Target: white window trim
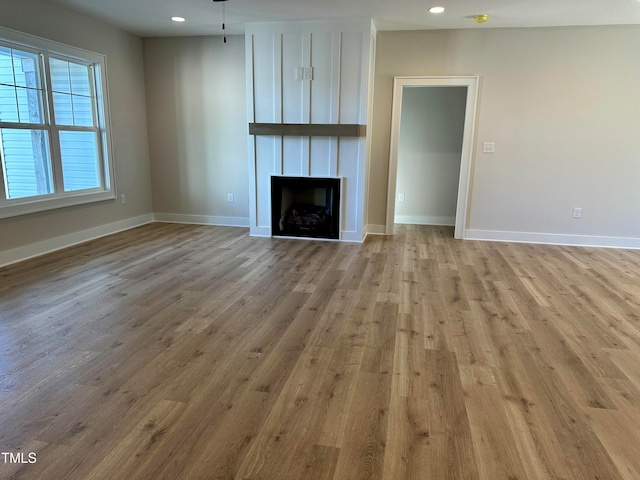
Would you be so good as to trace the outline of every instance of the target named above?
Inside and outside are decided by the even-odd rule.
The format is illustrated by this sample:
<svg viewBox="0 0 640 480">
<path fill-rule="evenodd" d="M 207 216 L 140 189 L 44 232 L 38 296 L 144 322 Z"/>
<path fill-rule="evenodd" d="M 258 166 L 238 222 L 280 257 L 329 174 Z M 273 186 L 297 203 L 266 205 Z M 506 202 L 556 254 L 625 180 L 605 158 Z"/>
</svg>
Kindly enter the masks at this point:
<svg viewBox="0 0 640 480">
<path fill-rule="evenodd" d="M 97 189 L 83 190 L 72 192 L 60 192 L 45 196 L 21 198 L 13 200 L 5 199 L 4 182 L 0 180 L 0 218 L 5 218 L 73 206 L 117 199 L 114 163 L 114 158 L 111 134 L 111 122 L 109 108 L 108 86 L 106 72 L 107 60 L 105 55 L 86 50 L 10 29 L 0 27 L 0 39 L 13 44 L 18 48 L 23 48 L 29 51 L 44 51 L 54 56 L 61 56 L 87 63 L 95 64 L 99 67 L 95 71 L 96 81 L 101 86 L 96 96 L 97 100 L 98 115 L 101 119 L 100 125 L 103 168 L 102 173 L 104 186 Z M 49 128 L 54 129 L 54 125 L 50 123 Z"/>
</svg>

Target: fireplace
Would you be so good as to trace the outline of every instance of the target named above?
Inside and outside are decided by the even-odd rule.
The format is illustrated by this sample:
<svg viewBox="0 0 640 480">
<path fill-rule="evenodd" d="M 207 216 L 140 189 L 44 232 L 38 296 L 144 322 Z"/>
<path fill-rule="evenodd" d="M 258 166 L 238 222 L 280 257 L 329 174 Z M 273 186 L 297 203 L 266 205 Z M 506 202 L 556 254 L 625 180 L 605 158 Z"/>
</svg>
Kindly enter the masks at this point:
<svg viewBox="0 0 640 480">
<path fill-rule="evenodd" d="M 341 178 L 302 177 L 272 176 L 271 180 L 272 236 L 308 237 L 317 238 L 340 239 L 340 194 Z"/>
<path fill-rule="evenodd" d="M 247 77 L 246 87 L 248 132 L 249 182 L 249 224 L 251 236 L 299 235 L 312 238 L 321 236 L 347 242 L 362 242 L 368 229 L 366 204 L 369 193 L 368 177 L 371 163 L 371 140 L 373 76 L 376 30 L 370 18 L 359 18 L 342 21 L 280 22 L 248 23 L 245 30 Z M 302 225 L 294 230 L 287 224 L 280 230 L 280 221 L 288 208 L 281 192 L 272 196 L 272 190 L 278 190 L 281 185 L 272 185 L 272 176 L 285 177 L 327 178 L 329 203 L 321 202 L 331 219 L 328 226 L 321 228 Z M 294 69 L 312 73 L 297 81 L 292 73 Z M 297 178 L 294 182 L 305 182 Z"/>
</svg>

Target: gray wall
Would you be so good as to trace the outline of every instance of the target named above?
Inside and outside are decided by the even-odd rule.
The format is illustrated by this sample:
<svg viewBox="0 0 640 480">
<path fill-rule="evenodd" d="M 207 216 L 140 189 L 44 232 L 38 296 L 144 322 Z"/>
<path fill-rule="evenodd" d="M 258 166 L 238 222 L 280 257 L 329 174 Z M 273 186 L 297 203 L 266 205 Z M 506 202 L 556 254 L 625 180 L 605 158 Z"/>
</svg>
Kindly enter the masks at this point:
<svg viewBox="0 0 640 480">
<path fill-rule="evenodd" d="M 640 160 L 640 145 L 636 139 L 640 130 L 640 63 L 637 57 L 637 47 L 640 43 L 640 27 L 635 26 L 548 28 L 402 32 L 379 32 L 378 40 L 372 133 L 373 137 L 368 224 L 380 225 L 385 222 L 393 77 L 405 76 L 480 75 L 480 90 L 470 198 L 469 229 L 510 232 L 531 232 L 640 238 Z M 496 154 L 482 154 L 482 142 L 496 142 Z M 571 219 L 572 207 L 583 207 L 582 220 Z"/>
<path fill-rule="evenodd" d="M 111 115 L 117 191 L 126 194 L 127 203 L 122 206 L 119 201 L 109 201 L 27 215 L 0 220 L 0 252 L 151 213 L 151 195 L 144 82 L 142 44 L 139 38 L 73 11 L 39 0 L 2 0 L 0 25 L 9 28 L 106 55 Z"/>
<path fill-rule="evenodd" d="M 152 170 L 153 208 L 156 214 L 176 214 L 175 219 L 224 223 L 226 219 L 244 220 L 248 226 L 249 209 L 248 190 L 249 181 L 248 164 L 244 36 L 227 36 L 226 44 L 218 37 L 144 38 L 144 63 L 148 104 L 149 140 Z M 234 193 L 234 203 L 227 203 L 227 193 Z M 184 215 L 210 217 L 217 218 L 192 218 Z"/>
<path fill-rule="evenodd" d="M 401 202 L 396 199 L 395 222 L 402 223 L 448 225 L 454 225 L 455 220 L 467 91 L 466 87 L 404 87 L 403 92 L 398 154 L 397 194 L 405 194 L 405 201 Z"/>
</svg>

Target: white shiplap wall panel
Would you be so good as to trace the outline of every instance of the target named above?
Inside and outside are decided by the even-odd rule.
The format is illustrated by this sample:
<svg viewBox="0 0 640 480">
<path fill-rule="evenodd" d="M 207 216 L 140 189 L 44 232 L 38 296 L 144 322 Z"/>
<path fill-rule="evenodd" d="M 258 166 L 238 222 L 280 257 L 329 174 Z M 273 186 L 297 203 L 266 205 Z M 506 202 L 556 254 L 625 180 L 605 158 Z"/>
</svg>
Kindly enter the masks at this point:
<svg viewBox="0 0 640 480">
<path fill-rule="evenodd" d="M 362 65 L 363 45 L 363 40 L 362 35 L 358 32 L 346 32 L 342 34 L 340 66 L 340 123 L 356 123 L 365 122 L 366 118 L 360 118 L 362 87 L 361 83 L 362 75 L 361 69 Z"/>
<path fill-rule="evenodd" d="M 340 121 L 340 111 L 341 93 L 340 89 L 341 73 L 342 43 L 342 32 L 333 32 L 332 37 L 332 43 L 331 47 L 332 51 L 331 93 L 330 101 L 331 103 L 331 119 L 330 123 L 344 123 Z"/>
<path fill-rule="evenodd" d="M 331 176 L 335 176 L 336 172 L 332 173 L 330 169 L 333 149 L 333 145 L 336 141 L 330 137 L 312 137 L 311 140 L 311 152 L 310 150 L 311 162 L 310 175 L 322 177 Z"/>
<path fill-rule="evenodd" d="M 309 50 L 310 44 L 310 33 L 284 33 L 282 37 L 282 118 L 284 123 L 309 123 L 309 106 L 310 82 L 296 79 L 296 69 L 300 67 L 308 67 L 310 54 Z M 283 142 L 283 175 L 303 175 L 303 169 L 308 173 L 309 167 L 308 138 L 298 137 L 284 137 Z"/>
<path fill-rule="evenodd" d="M 311 46 L 312 50 L 311 63 L 314 73 L 313 82 L 311 82 L 311 123 L 333 123 L 331 113 L 333 103 L 332 101 L 332 75 L 334 70 L 333 65 L 333 35 L 330 31 L 321 33 L 313 33 L 311 39 Z"/>
<path fill-rule="evenodd" d="M 303 123 L 309 123 L 311 120 L 311 81 L 303 81 L 303 111 L 302 113 Z M 301 144 L 302 152 L 302 157 L 301 174 L 305 176 L 309 176 L 311 167 L 310 146 L 310 137 L 304 137 Z M 311 41 L 312 33 L 306 33 L 302 39 L 302 56 L 303 66 L 312 66 L 311 55 L 312 48 Z"/>
<path fill-rule="evenodd" d="M 268 136 L 257 136 L 256 141 L 256 196 L 262 201 L 256 202 L 256 226 L 270 228 L 270 178 L 272 174 L 282 174 L 280 157 L 278 154 L 281 148 L 280 138 Z"/>
<path fill-rule="evenodd" d="M 276 84 L 277 80 L 276 76 L 280 78 L 279 72 L 276 72 L 276 64 L 274 60 L 280 54 L 276 47 L 276 41 L 280 38 L 273 35 L 265 34 L 260 34 L 255 36 L 253 43 L 254 54 L 253 57 L 253 71 L 254 75 L 253 90 L 254 108 L 255 122 L 262 122 L 267 123 L 276 122 L 280 122 L 281 109 L 278 101 L 280 97 L 279 85 Z"/>
<path fill-rule="evenodd" d="M 302 149 L 301 158 L 302 156 L 301 174 L 305 176 L 309 176 L 311 169 L 311 150 L 310 152 L 311 144 L 311 140 L 308 136 L 302 139 L 302 146 L 301 144 Z"/>
<path fill-rule="evenodd" d="M 339 143 L 339 155 L 338 176 L 344 177 L 348 180 L 344 182 L 345 189 L 342 193 L 343 205 L 358 205 L 358 195 L 359 191 L 358 176 L 360 166 L 360 141 L 356 138 L 351 138 L 341 137 Z M 348 208 L 343 214 L 342 227 L 344 231 L 352 232 L 356 232 L 358 229 L 357 221 L 359 216 L 358 209 Z"/>
<path fill-rule="evenodd" d="M 310 82 L 300 80 L 296 80 L 295 73 L 296 68 L 305 66 L 303 53 L 304 39 L 309 35 L 297 34 L 284 34 L 282 37 L 282 103 L 282 118 L 284 123 L 308 123 L 308 117 L 304 118 L 304 112 L 309 110 L 305 107 L 306 101 L 304 95 L 305 91 L 303 87 Z"/>
<path fill-rule="evenodd" d="M 303 175 L 303 164 L 308 162 L 308 153 L 303 145 L 309 141 L 300 137 L 283 137 L 283 175 L 298 176 Z"/>
<path fill-rule="evenodd" d="M 263 24 L 250 24 L 246 25 L 247 74 L 251 76 L 247 83 L 249 121 L 269 123 L 366 123 L 370 84 L 371 37 L 375 38 L 375 32 L 369 19 L 333 22 L 298 22 Z M 365 142 L 362 138 L 310 137 L 250 136 L 250 184 L 255 186 L 250 197 L 251 235 L 263 235 L 270 231 L 270 176 L 282 174 L 296 176 L 328 177 L 344 176 L 342 239 L 361 241 L 364 228 L 364 200 L 366 160 Z M 295 80 L 295 68 L 309 66 L 313 67 L 313 80 Z"/>
</svg>

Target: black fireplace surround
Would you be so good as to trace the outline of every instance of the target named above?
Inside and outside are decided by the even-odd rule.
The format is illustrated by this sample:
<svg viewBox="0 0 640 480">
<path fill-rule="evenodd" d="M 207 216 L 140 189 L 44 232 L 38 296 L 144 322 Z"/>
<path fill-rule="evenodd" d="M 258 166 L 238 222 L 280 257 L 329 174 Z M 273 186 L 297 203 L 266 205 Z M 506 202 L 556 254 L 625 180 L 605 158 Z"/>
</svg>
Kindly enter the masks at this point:
<svg viewBox="0 0 640 480">
<path fill-rule="evenodd" d="M 272 236 L 279 236 L 323 238 L 330 239 L 339 239 L 340 178 L 299 177 L 271 176 Z"/>
</svg>

